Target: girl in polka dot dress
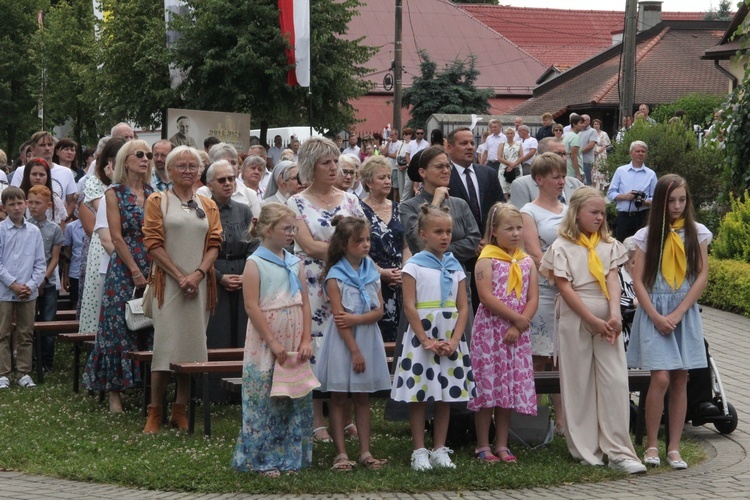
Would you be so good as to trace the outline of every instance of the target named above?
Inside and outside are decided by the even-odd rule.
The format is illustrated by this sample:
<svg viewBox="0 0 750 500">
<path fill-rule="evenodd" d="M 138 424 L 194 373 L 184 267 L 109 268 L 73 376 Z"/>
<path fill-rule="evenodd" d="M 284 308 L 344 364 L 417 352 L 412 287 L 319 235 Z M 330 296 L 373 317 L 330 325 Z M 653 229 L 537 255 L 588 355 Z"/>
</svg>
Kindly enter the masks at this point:
<svg viewBox="0 0 750 500">
<path fill-rule="evenodd" d="M 475 422 L 477 437 L 476 458 L 490 462 L 515 462 L 516 458 L 507 447 L 508 435 L 512 409 L 521 414 L 536 415 L 537 405 L 529 327 L 538 305 L 537 273 L 532 260 L 520 248 L 523 242 L 523 224 L 521 213 L 512 205 L 498 203 L 491 208 L 485 239 L 488 243 L 479 255 L 474 274 L 480 302 L 473 326 L 471 358 L 477 385 L 477 397 L 468 403 L 469 409 L 476 411 Z M 490 450 L 489 433 L 494 412 L 496 430 L 494 448 Z"/>
<path fill-rule="evenodd" d="M 395 400 L 410 403 L 410 424 L 414 450 L 410 463 L 414 470 L 421 471 L 437 467 L 456 468 L 448 455 L 453 452 L 445 446 L 450 414 L 449 403 L 467 401 L 476 396 L 469 350 L 463 335 L 469 313 L 465 285 L 465 274 L 459 263 L 447 249 L 451 241 L 453 222 L 447 210 L 424 204 L 418 220 L 418 232 L 426 248 L 412 257 L 403 268 L 404 312 L 409 322 L 409 327 L 403 338 L 402 350 L 398 360 L 391 397 Z M 425 422 L 425 407 L 428 402 L 434 403 L 434 451 L 428 451 L 424 445 Z"/>
</svg>

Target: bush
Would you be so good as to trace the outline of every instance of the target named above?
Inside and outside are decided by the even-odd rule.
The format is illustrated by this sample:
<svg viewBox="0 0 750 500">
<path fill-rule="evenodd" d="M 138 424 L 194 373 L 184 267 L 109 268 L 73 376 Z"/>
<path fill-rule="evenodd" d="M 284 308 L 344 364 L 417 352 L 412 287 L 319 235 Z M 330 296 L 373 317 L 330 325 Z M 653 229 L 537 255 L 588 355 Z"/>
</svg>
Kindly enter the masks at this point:
<svg viewBox="0 0 750 500">
<path fill-rule="evenodd" d="M 732 259 L 750 263 L 750 199 L 746 190 L 743 200 L 731 196 L 731 200 L 732 210 L 725 215 L 719 227 L 719 231 L 712 245 L 712 255 L 720 259 Z"/>
<path fill-rule="evenodd" d="M 723 260 L 709 256 L 709 273 L 708 284 L 700 300 L 702 304 L 709 305 L 727 311 L 735 312 L 750 317 L 750 264 L 734 260 Z"/>
<path fill-rule="evenodd" d="M 630 163 L 629 145 L 636 140 L 644 141 L 648 146 L 647 166 L 655 171 L 658 177 L 668 173 L 674 173 L 683 176 L 690 187 L 696 209 L 712 205 L 725 191 L 725 185 L 722 177 L 723 161 L 723 153 L 719 148 L 698 147 L 696 136 L 680 124 L 669 125 L 665 123 L 650 125 L 639 121 L 626 132 L 622 142 L 615 144 L 614 151 L 607 157 L 607 168 L 610 179 L 617 167 Z"/>
<path fill-rule="evenodd" d="M 698 93 L 693 93 L 684 96 L 672 103 L 665 104 L 656 106 L 650 115 L 655 120 L 660 123 L 666 122 L 673 116 L 675 111 L 682 110 L 686 112 L 687 121 L 690 125 L 697 124 L 703 128 L 707 128 L 713 120 L 713 115 L 716 110 L 721 108 L 724 97 L 713 95 Z"/>
</svg>

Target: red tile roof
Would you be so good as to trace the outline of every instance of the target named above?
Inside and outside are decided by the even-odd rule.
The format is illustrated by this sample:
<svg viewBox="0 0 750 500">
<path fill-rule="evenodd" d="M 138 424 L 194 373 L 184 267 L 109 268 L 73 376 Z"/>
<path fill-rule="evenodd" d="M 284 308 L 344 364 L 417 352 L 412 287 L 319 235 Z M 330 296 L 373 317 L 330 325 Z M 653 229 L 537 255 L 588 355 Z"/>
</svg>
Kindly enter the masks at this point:
<svg viewBox="0 0 750 500">
<path fill-rule="evenodd" d="M 465 11 L 514 43 L 547 66 L 576 65 L 593 56 L 612 45 L 612 33 L 622 31 L 624 20 L 624 12 L 612 11 L 575 10 L 528 8 L 494 5 L 469 5 L 459 6 Z M 692 12 L 664 12 L 662 16 L 663 20 L 702 20 L 705 14 Z"/>
<path fill-rule="evenodd" d="M 535 81 L 547 67 L 504 37 L 447 0 L 403 0 L 403 80 L 405 88 L 411 85 L 412 79 L 420 74 L 418 50 L 424 48 L 440 68 L 456 59 L 464 59 L 473 54 L 477 59 L 477 67 L 480 72 L 476 86 L 495 89 L 496 95 L 529 96 L 535 85 Z M 395 22 L 395 6 L 393 1 L 379 0 L 364 0 L 364 4 L 350 23 L 347 38 L 352 39 L 364 37 L 364 44 L 379 47 L 379 51 L 365 64 L 374 71 L 366 78 L 376 85 L 375 92 L 383 92 L 383 77 L 389 71 L 393 57 Z"/>
<path fill-rule="evenodd" d="M 689 93 L 702 92 L 723 96 L 727 90 L 727 77 L 715 68 L 712 61 L 701 60 L 700 57 L 706 49 L 717 44 L 722 37 L 727 23 L 707 22 L 679 22 L 665 22 L 658 28 L 639 34 L 637 45 L 636 88 L 635 101 L 656 104 L 671 102 Z M 548 111 L 557 117 L 570 110 L 603 107 L 616 107 L 619 101 L 617 80 L 621 45 L 618 45 L 579 65 L 541 85 L 534 92 L 534 97 L 511 111 L 515 115 L 536 115 Z"/>
</svg>

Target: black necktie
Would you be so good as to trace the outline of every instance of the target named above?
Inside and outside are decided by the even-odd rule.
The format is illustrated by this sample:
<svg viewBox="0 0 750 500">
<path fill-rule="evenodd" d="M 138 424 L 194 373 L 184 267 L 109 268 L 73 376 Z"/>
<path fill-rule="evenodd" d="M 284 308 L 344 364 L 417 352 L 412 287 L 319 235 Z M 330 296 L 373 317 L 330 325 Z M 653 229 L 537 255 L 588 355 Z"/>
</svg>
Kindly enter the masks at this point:
<svg viewBox="0 0 750 500">
<path fill-rule="evenodd" d="M 467 168 L 463 171 L 466 177 L 466 181 L 469 199 L 468 198 L 468 203 L 471 211 L 478 225 L 481 229 L 481 213 L 478 198 L 471 175 L 472 170 L 469 168 Z"/>
</svg>

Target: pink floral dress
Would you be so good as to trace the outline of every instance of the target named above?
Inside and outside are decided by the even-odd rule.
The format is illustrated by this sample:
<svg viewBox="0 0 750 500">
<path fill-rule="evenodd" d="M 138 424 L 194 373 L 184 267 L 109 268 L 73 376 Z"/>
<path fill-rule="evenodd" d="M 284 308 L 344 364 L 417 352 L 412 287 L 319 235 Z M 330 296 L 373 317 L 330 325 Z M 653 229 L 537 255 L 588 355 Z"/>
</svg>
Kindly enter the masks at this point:
<svg viewBox="0 0 750 500">
<path fill-rule="evenodd" d="M 475 379 L 477 396 L 467 404 L 470 410 L 499 407 L 512 409 L 521 414 L 537 415 L 537 404 L 533 370 L 531 342 L 528 330 L 522 333 L 515 344 L 504 344 L 503 339 L 511 324 L 509 321 L 493 314 L 480 303 L 474 321 L 471 348 L 471 360 Z M 526 305 L 532 261 L 528 256 L 519 262 L 522 272 L 522 291 L 520 299 L 512 292 L 506 296 L 506 291 L 511 263 L 493 259 L 492 266 L 493 295 L 515 311 L 520 313 Z"/>
</svg>

